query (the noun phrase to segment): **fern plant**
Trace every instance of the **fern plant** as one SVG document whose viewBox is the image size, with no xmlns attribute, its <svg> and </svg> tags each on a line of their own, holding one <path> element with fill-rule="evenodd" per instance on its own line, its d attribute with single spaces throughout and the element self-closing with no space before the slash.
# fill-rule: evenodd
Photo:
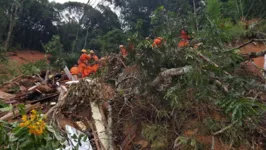
<svg viewBox="0 0 266 150">
<path fill-rule="evenodd" d="M 221 108 L 223 108 L 226 114 L 231 115 L 232 121 L 233 122 L 237 122 L 241 124 L 242 124 L 245 119 L 250 118 L 258 117 L 258 116 L 262 115 L 262 113 L 266 111 L 266 106 L 257 101 L 246 98 L 239 98 L 233 99 L 235 98 L 228 98 L 230 99 L 225 99 L 217 103 Z"/>
</svg>

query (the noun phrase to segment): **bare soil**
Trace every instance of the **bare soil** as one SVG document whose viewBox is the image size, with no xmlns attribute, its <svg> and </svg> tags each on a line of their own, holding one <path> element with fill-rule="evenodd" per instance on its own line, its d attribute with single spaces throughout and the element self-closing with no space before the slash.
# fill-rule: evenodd
<svg viewBox="0 0 266 150">
<path fill-rule="evenodd" d="M 244 54 L 252 52 L 259 52 L 265 50 L 266 50 L 266 46 L 264 44 L 256 43 L 251 43 L 245 46 L 246 47 L 241 48 L 241 53 Z M 259 57 L 254 59 L 253 58 L 254 63 L 260 68 L 263 68 L 264 64 L 264 57 Z"/>
<path fill-rule="evenodd" d="M 30 62 L 34 62 L 42 60 L 45 60 L 45 53 L 39 52 L 40 51 L 28 50 L 22 50 L 24 51 L 19 51 L 9 52 L 7 53 L 10 60 L 15 61 L 21 64 L 24 64 Z"/>
</svg>

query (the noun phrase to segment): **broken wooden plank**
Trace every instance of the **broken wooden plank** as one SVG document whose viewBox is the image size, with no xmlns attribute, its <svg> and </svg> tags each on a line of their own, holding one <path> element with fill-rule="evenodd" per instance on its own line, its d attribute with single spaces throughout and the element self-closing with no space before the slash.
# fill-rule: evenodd
<svg viewBox="0 0 266 150">
<path fill-rule="evenodd" d="M 100 109 L 98 104 L 95 102 L 91 102 L 91 109 L 93 121 L 96 128 L 95 127 L 98 136 L 100 145 L 101 145 L 101 149 L 103 150 L 107 150 L 108 146 L 108 135 L 107 135 L 104 123 L 102 119 L 102 114 L 100 113 Z"/>
<path fill-rule="evenodd" d="M 7 121 L 15 118 L 19 116 L 20 116 L 20 114 L 18 108 L 16 108 L 13 112 L 9 112 L 9 113 L 0 118 L 0 120 L 5 121 Z M 39 103 L 37 103 L 33 105 L 28 104 L 30 105 L 26 105 L 25 111 L 26 113 L 33 109 L 37 109 L 37 108 L 41 107 L 41 104 Z"/>
<path fill-rule="evenodd" d="M 0 99 L 2 99 L 6 101 L 7 101 L 15 97 L 16 96 L 2 91 L 0 91 Z"/>
</svg>

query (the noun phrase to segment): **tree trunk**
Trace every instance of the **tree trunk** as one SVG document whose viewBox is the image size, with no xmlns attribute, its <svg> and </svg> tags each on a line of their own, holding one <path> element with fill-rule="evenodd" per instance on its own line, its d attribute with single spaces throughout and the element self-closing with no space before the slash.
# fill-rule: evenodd
<svg viewBox="0 0 266 150">
<path fill-rule="evenodd" d="M 87 28 L 86 33 L 86 35 L 83 48 L 84 50 L 86 48 L 87 42 L 88 32 L 89 28 Z"/>
<path fill-rule="evenodd" d="M 73 53 L 76 46 L 77 41 L 79 36 L 79 30 L 80 28 L 77 29 L 76 37 L 75 41 L 74 41 L 72 49 L 72 53 Z"/>
<path fill-rule="evenodd" d="M 5 47 L 5 51 L 7 51 L 9 47 L 9 44 L 13 30 L 14 26 L 15 26 L 16 20 L 15 20 L 17 15 L 18 5 L 13 2 L 11 9 L 11 11 L 9 21 L 9 28 L 7 38 L 5 42 L 5 46 L 3 47 Z"/>
<path fill-rule="evenodd" d="M 77 40 L 78 42 L 80 28 L 78 28 L 75 41 L 74 40 L 73 46 L 71 52 L 72 50 L 72 54 L 73 53 L 76 46 Z M 87 6 L 90 2 L 90 0 L 88 0 L 86 4 L 84 4 L 83 11 L 84 11 L 82 16 L 80 20 L 79 19 L 79 24 L 81 27 L 81 23 L 85 15 L 85 10 Z"/>
<path fill-rule="evenodd" d="M 193 0 L 193 5 L 194 11 L 194 15 L 196 26 L 196 30 L 198 33 L 198 23 L 197 16 L 196 7 L 195 0 Z"/>
</svg>

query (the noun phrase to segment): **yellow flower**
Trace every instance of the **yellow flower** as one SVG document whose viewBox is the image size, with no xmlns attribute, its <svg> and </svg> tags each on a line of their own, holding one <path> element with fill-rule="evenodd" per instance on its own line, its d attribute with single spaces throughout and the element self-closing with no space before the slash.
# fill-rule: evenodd
<svg viewBox="0 0 266 150">
<path fill-rule="evenodd" d="M 22 121 L 26 122 L 27 120 L 27 116 L 25 115 L 22 116 Z"/>
<path fill-rule="evenodd" d="M 31 112 L 32 114 L 36 114 L 38 112 L 36 110 L 32 110 Z"/>
<path fill-rule="evenodd" d="M 25 122 L 20 123 L 20 127 L 25 127 L 29 125 L 31 123 L 29 121 L 25 121 Z"/>
<path fill-rule="evenodd" d="M 30 120 L 33 121 L 35 120 L 37 116 L 35 114 L 31 114 L 30 116 Z"/>
<path fill-rule="evenodd" d="M 37 111 L 36 110 L 32 110 L 30 115 L 29 117 L 25 115 L 22 116 L 22 121 L 19 126 L 22 127 L 27 127 L 29 129 L 29 133 L 31 134 L 38 135 L 42 135 L 44 130 L 45 130 L 46 125 L 44 121 L 43 122 L 43 117 L 40 116 L 42 115 L 37 114 Z"/>
</svg>

